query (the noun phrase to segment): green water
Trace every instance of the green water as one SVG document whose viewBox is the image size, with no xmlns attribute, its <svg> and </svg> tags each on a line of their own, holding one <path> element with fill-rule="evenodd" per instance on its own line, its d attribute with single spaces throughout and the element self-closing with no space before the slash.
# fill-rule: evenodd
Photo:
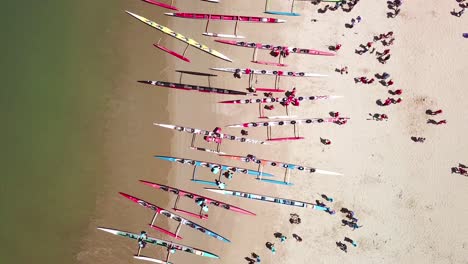
<svg viewBox="0 0 468 264">
<path fill-rule="evenodd" d="M 1 133 L 2 145 L 1 158 L 2 170 L 0 190 L 0 263 L 72 263 L 79 246 L 79 239 L 94 208 L 96 188 L 99 184 L 100 160 L 103 154 L 101 150 L 104 133 L 99 124 L 104 119 L 106 94 L 111 90 L 111 74 L 115 64 L 104 46 L 110 44 L 112 16 L 121 12 L 118 1 L 65 1 L 3 1 L 1 21 L 1 90 L 0 103 L 2 120 Z"/>
</svg>

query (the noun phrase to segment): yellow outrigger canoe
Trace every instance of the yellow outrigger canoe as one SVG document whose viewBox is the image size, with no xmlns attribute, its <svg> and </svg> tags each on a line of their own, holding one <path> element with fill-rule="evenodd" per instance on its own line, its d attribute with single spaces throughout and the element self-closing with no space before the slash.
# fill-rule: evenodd
<svg viewBox="0 0 468 264">
<path fill-rule="evenodd" d="M 188 44 L 189 45 L 199 49 L 214 56 L 227 61 L 232 62 L 232 60 L 226 56 L 217 51 L 210 48 L 192 39 L 186 37 L 174 31 L 167 27 L 161 25 L 136 14 L 135 14 L 128 11 L 125 12 L 132 16 L 144 23 L 164 33 L 182 41 Z"/>
</svg>

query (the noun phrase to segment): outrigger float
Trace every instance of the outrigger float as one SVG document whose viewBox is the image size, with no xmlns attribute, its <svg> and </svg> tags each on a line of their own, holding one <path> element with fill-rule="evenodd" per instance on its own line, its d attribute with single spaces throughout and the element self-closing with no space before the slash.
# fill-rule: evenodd
<svg viewBox="0 0 468 264">
<path fill-rule="evenodd" d="M 219 194 L 228 195 L 255 200 L 280 204 L 291 206 L 301 207 L 323 211 L 333 214 L 333 212 L 330 208 L 311 203 L 288 199 L 276 197 L 267 196 L 263 195 L 244 192 L 233 190 L 223 190 L 211 188 L 204 188 L 205 190 L 217 193 Z"/>
<path fill-rule="evenodd" d="M 285 20 L 273 18 L 261 17 L 250 16 L 230 15 L 209 14 L 201 13 L 165 13 L 165 15 L 182 18 L 191 19 L 207 20 L 205 31 L 203 35 L 212 37 L 233 38 L 246 38 L 237 34 L 238 22 L 263 23 L 282 23 L 286 22 Z M 211 20 L 231 21 L 235 21 L 234 34 L 225 34 L 208 32 L 208 27 Z"/>
<path fill-rule="evenodd" d="M 136 203 L 155 212 L 151 222 L 149 226 L 155 230 L 163 233 L 177 239 L 183 239 L 179 234 L 181 230 L 182 225 L 184 225 L 199 231 L 204 234 L 217 239 L 224 242 L 231 242 L 228 239 L 204 227 L 193 222 L 178 215 L 163 209 L 163 208 L 157 206 L 146 201 L 130 195 L 125 193 L 119 192 L 119 194 L 131 201 Z M 154 225 L 155 220 L 158 215 L 162 215 L 175 221 L 179 222 L 175 233 L 169 231 L 158 226 Z"/>
<path fill-rule="evenodd" d="M 219 259 L 219 256 L 210 252 L 199 249 L 192 247 L 160 239 L 153 238 L 146 235 L 146 232 L 142 231 L 140 235 L 133 233 L 114 229 L 99 227 L 96 229 L 106 232 L 110 233 L 114 235 L 120 236 L 136 240 L 139 242 L 139 246 L 137 254 L 133 257 L 136 259 L 143 260 L 155 263 L 166 264 L 173 264 L 169 260 L 171 254 L 177 252 L 175 251 L 180 251 L 193 254 L 204 257 Z M 164 247 L 168 250 L 165 261 L 140 255 L 141 251 L 145 246 L 147 244 Z"/>
<path fill-rule="evenodd" d="M 168 49 L 156 43 L 155 46 L 168 53 L 182 60 L 190 62 L 190 60 L 184 56 L 189 46 L 192 46 L 218 58 L 222 59 L 226 61 L 232 62 L 232 60 L 226 56 L 221 53 L 206 46 L 192 39 L 186 37 L 181 34 L 174 31 L 168 28 L 148 19 L 128 11 L 125 12 L 142 22 L 158 30 L 179 40 L 183 42 L 188 43 L 183 53 L 181 54 Z"/>
<path fill-rule="evenodd" d="M 266 144 L 266 142 L 260 140 L 252 139 L 225 134 L 221 133 L 221 128 L 217 127 L 212 131 L 203 130 L 195 128 L 166 124 L 153 123 L 153 125 L 174 130 L 181 132 L 186 132 L 192 134 L 192 139 L 190 148 L 194 150 L 204 151 L 207 152 L 221 154 L 226 154 L 220 151 L 220 146 L 223 140 L 224 139 L 246 143 L 259 144 Z M 217 144 L 216 150 L 209 149 L 195 146 L 196 136 L 201 134 L 206 142 L 212 143 L 213 142 Z"/>
<path fill-rule="evenodd" d="M 265 165 L 268 166 L 281 168 L 285 169 L 285 172 L 283 181 L 262 178 L 260 175 L 258 178 L 259 180 L 271 183 L 277 184 L 288 185 L 293 185 L 290 181 L 290 171 L 293 170 L 305 171 L 305 172 L 321 174 L 327 175 L 342 176 L 343 174 L 335 172 L 328 171 L 306 166 L 291 164 L 278 161 L 274 161 L 262 159 L 260 159 L 253 155 L 250 154 L 246 156 L 226 155 L 219 155 L 223 157 L 248 163 L 254 163 L 258 165 L 257 171 L 262 172 Z"/>
<path fill-rule="evenodd" d="M 256 176 L 273 177 L 274 175 L 269 173 L 261 172 L 244 168 L 237 167 L 220 164 L 213 163 L 202 161 L 174 157 L 164 156 L 153 156 L 156 158 L 167 161 L 190 165 L 194 167 L 192 174 L 192 181 L 196 183 L 209 185 L 214 186 L 219 186 L 218 183 L 223 175 L 227 178 L 231 179 L 233 173 L 240 173 L 248 175 Z M 218 180 L 213 181 L 209 181 L 196 179 L 196 171 L 197 167 L 205 167 L 211 169 L 212 173 L 218 176 Z"/>
<path fill-rule="evenodd" d="M 195 91 L 205 93 L 212 93 L 230 95 L 248 95 L 249 93 L 233 90 L 228 89 L 211 87 L 210 77 L 215 77 L 218 75 L 207 73 L 198 72 L 179 70 L 175 71 L 180 73 L 179 83 L 171 82 L 160 81 L 146 80 L 138 80 L 139 83 L 147 84 L 155 86 L 163 87 L 171 89 L 175 89 L 187 91 Z M 182 84 L 182 75 L 184 74 L 195 75 L 199 76 L 203 76 L 208 78 L 208 86 L 203 86 L 187 84 Z"/>
<path fill-rule="evenodd" d="M 177 197 L 174 206 L 173 210 L 177 211 L 177 212 L 201 219 L 208 219 L 208 214 L 204 213 L 205 209 L 210 205 L 223 208 L 227 210 L 247 215 L 255 216 L 256 214 L 247 210 L 210 198 L 193 193 L 172 187 L 148 181 L 139 180 L 144 184 L 156 189 L 162 190 L 167 192 L 175 194 Z M 194 213 L 184 210 L 177 208 L 177 204 L 180 198 L 181 197 L 185 197 L 195 201 L 201 208 L 199 213 Z"/>
<path fill-rule="evenodd" d="M 308 49 L 292 47 L 275 45 L 259 43 L 251 42 L 240 41 L 226 40 L 214 40 L 220 43 L 241 47 L 254 48 L 253 57 L 251 62 L 266 65 L 278 66 L 282 67 L 289 66 L 283 63 L 283 59 L 288 56 L 292 53 L 313 55 L 326 56 L 335 56 L 336 54 L 331 52 L 312 49 Z M 279 58 L 279 61 L 277 62 L 257 61 L 257 52 L 259 49 L 264 50 L 269 50 L 271 55 Z"/>
<path fill-rule="evenodd" d="M 292 16 L 301 16 L 299 15 L 301 14 L 294 12 L 294 8 L 295 0 L 292 0 L 291 6 L 290 8 L 290 12 L 280 11 L 273 11 L 269 10 L 270 2 L 269 0 L 266 0 L 265 9 L 264 13 L 269 14 L 277 15 Z"/>
<path fill-rule="evenodd" d="M 250 90 L 254 90 L 252 92 L 260 91 L 269 92 L 284 92 L 286 91 L 278 88 L 280 80 L 280 77 L 284 76 L 289 77 L 326 77 L 329 75 L 315 73 L 305 72 L 284 71 L 278 70 L 261 70 L 246 68 L 243 69 L 239 68 L 209 68 L 212 70 L 233 73 L 234 77 L 241 78 L 242 74 L 247 74 L 249 77 L 248 82 L 248 86 Z M 253 88 L 253 75 L 270 75 L 275 76 L 275 83 L 274 88 Z"/>
<path fill-rule="evenodd" d="M 345 117 L 335 117 L 331 118 L 313 118 L 303 119 L 283 120 L 277 121 L 257 122 L 253 122 L 238 124 L 229 125 L 226 127 L 237 128 L 262 127 L 267 127 L 267 141 L 283 141 L 300 140 L 305 138 L 300 136 L 299 137 L 299 133 L 297 125 L 304 124 L 332 123 L 340 125 L 346 124 L 346 122 L 351 118 Z M 290 137 L 272 138 L 272 132 L 271 127 L 276 126 L 287 126 L 292 124 L 294 128 L 294 136 Z"/>
</svg>

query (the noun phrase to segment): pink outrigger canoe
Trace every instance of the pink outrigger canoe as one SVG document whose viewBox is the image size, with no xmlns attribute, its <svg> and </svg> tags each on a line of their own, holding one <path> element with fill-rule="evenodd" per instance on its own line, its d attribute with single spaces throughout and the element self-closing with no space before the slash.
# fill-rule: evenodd
<svg viewBox="0 0 468 264">
<path fill-rule="evenodd" d="M 269 44 L 265 44 L 252 42 L 239 41 L 225 40 L 214 40 L 220 43 L 237 46 L 244 47 L 261 49 L 272 50 L 275 48 L 282 50 L 287 49 L 290 53 L 307 54 L 311 55 L 330 56 L 335 56 L 336 54 L 331 52 L 323 51 L 312 49 L 308 49 L 298 48 L 283 46 L 277 46 Z"/>
<path fill-rule="evenodd" d="M 193 19 L 210 20 L 214 20 L 237 21 L 244 22 L 265 23 L 283 23 L 287 21 L 275 18 L 263 17 L 250 16 L 228 15 L 213 14 L 197 13 L 165 13 L 165 15 L 177 17 L 182 18 Z"/>
</svg>

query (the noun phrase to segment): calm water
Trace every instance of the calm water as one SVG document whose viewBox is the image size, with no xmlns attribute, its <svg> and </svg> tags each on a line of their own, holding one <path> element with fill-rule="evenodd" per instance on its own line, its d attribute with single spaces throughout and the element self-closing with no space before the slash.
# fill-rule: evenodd
<svg viewBox="0 0 468 264">
<path fill-rule="evenodd" d="M 39 1 L 2 1 L 1 72 L 1 103 L 2 127 L 1 132 L 2 146 L 1 157 L 2 171 L 0 193 L 0 263 L 71 263 L 78 248 L 80 235 L 94 209 L 95 194 L 99 181 L 101 150 L 104 133 L 99 125 L 105 114 L 105 99 L 111 88 L 111 75 L 116 65 L 105 47 L 110 44 L 113 32 L 112 17 L 121 12 L 120 1 L 92 1 L 88 0 L 74 1 L 54 1 L 43 0 Z"/>
</svg>

